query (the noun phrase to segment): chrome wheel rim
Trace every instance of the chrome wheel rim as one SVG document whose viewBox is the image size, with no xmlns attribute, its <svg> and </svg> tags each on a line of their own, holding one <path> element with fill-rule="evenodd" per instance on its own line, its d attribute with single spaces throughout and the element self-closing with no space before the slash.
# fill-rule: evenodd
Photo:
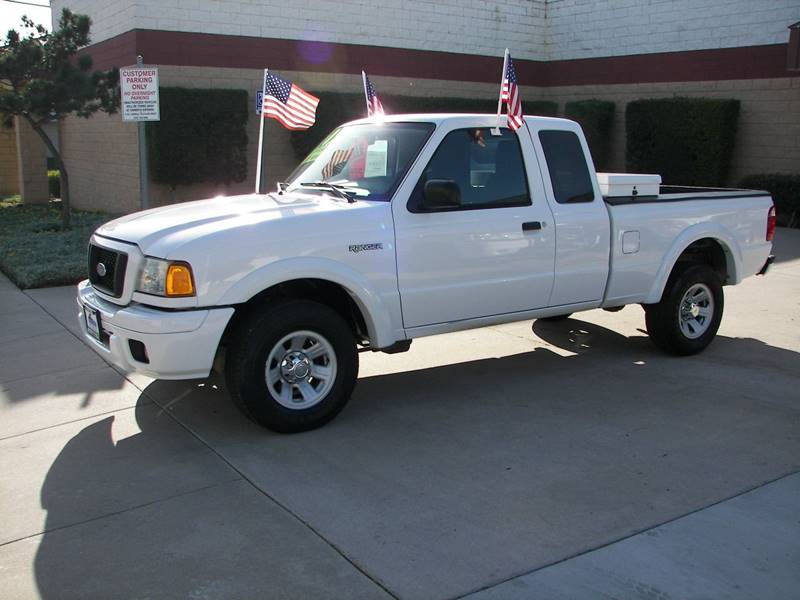
<svg viewBox="0 0 800 600">
<path fill-rule="evenodd" d="M 285 336 L 273 347 L 268 356 L 265 367 L 265 378 L 268 390 L 273 399 L 281 405 L 292 410 L 303 410 L 314 406 L 323 400 L 332 388 L 336 376 L 337 368 L 335 352 L 330 342 L 320 334 L 310 331 L 304 330 L 291 333 Z"/>
<path fill-rule="evenodd" d="M 696 339 L 703 335 L 710 327 L 714 314 L 714 301 L 712 292 L 706 284 L 696 283 L 689 288 L 684 295 L 679 306 L 679 324 L 683 335 L 689 339 Z"/>
</svg>

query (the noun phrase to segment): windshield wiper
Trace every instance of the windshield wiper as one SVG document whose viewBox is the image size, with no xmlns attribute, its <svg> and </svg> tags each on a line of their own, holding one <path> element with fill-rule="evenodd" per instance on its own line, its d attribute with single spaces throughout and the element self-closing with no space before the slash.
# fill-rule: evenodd
<svg viewBox="0 0 800 600">
<path fill-rule="evenodd" d="M 313 187 L 323 189 L 333 192 L 337 196 L 348 201 L 348 203 L 354 203 L 355 201 L 354 197 L 348 194 L 343 186 L 337 186 L 331 183 L 323 181 L 316 181 L 314 182 L 301 182 L 300 186 Z"/>
</svg>

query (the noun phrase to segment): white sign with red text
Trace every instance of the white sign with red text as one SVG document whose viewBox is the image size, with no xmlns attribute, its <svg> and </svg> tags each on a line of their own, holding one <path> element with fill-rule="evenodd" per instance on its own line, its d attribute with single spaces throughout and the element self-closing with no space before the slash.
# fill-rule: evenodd
<svg viewBox="0 0 800 600">
<path fill-rule="evenodd" d="M 160 114 L 158 80 L 158 67 L 142 66 L 127 67 L 120 69 L 122 115 L 123 121 L 160 121 Z"/>
</svg>

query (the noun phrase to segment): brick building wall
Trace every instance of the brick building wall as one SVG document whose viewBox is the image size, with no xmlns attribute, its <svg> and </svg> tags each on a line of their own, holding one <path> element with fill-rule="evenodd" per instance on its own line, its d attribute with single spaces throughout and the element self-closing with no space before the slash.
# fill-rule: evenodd
<svg viewBox="0 0 800 600">
<path fill-rule="evenodd" d="M 92 16 L 94 45 L 88 49 L 99 68 L 132 64 L 137 54 L 160 66 L 161 84 L 191 87 L 227 87 L 249 90 L 252 102 L 266 65 L 311 91 L 360 91 L 360 68 L 365 68 L 381 93 L 496 98 L 503 47 L 511 47 L 523 89 L 523 101 L 544 99 L 558 101 L 561 111 L 569 100 L 591 98 L 612 99 L 618 107 L 612 141 L 612 168 L 624 171 L 624 109 L 629 100 L 680 95 L 738 98 L 743 104 L 729 184 L 734 184 L 745 174 L 769 171 L 796 172 L 800 171 L 800 78 L 785 71 L 787 25 L 800 20 L 800 7 L 795 0 L 508 0 L 489 2 L 478 0 L 410 0 L 400 3 L 318 0 L 289 5 L 272 0 L 139 0 L 135 2 L 74 0 L 69 7 Z M 138 177 L 134 127 L 113 116 L 82 120 L 68 119 L 61 127 L 71 171 L 82 196 L 75 204 L 126 212 L 138 208 Z M 248 192 L 253 188 L 258 122 L 251 113 L 248 181 L 222 189 L 203 185 L 177 188 L 151 185 L 151 205 L 215 195 Z M 283 179 L 296 164 L 287 132 L 270 119 L 267 130 L 267 177 L 270 182 Z M 106 145 L 102 156 L 96 157 L 103 133 L 121 144 Z M 132 178 L 126 192 L 119 192 L 119 175 Z M 63 1 L 52 2 L 55 16 Z"/>
<path fill-rule="evenodd" d="M 545 57 L 549 60 L 589 58 L 717 48 L 725 48 L 787 43 L 787 26 L 798 20 L 800 9 L 797 0 L 549 0 L 546 4 L 546 20 Z"/>
<path fill-rule="evenodd" d="M 513 46 L 521 57 L 533 59 L 543 58 L 545 30 L 545 0 L 418 0 L 363 2 L 358 1 L 318 0 L 289 3 L 279 0 L 138 0 L 131 2 L 120 0 L 55 0 L 51 2 L 54 16 L 65 6 L 76 12 L 92 15 L 93 20 L 92 39 L 96 43 L 133 29 L 143 29 L 357 44 L 491 55 L 501 54 L 506 46 Z"/>
</svg>

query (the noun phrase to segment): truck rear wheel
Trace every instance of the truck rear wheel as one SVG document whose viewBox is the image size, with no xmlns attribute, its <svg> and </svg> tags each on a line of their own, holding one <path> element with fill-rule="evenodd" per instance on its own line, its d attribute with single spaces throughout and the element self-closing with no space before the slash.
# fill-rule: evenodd
<svg viewBox="0 0 800 600">
<path fill-rule="evenodd" d="M 656 346 L 668 353 L 678 355 L 690 355 L 698 353 L 705 349 L 715 337 L 721 321 L 724 305 L 724 296 L 719 276 L 712 268 L 704 264 L 684 267 L 671 276 L 661 300 L 658 304 L 645 305 L 646 325 L 649 336 Z"/>
<path fill-rule="evenodd" d="M 358 357 L 355 338 L 349 326 L 337 312 L 325 305 L 303 300 L 286 300 L 267 305 L 246 320 L 235 334 L 227 358 L 226 383 L 234 403 L 250 418 L 264 427 L 280 433 L 294 433 L 318 428 L 334 418 L 346 406 L 356 382 L 358 370 Z"/>
</svg>

